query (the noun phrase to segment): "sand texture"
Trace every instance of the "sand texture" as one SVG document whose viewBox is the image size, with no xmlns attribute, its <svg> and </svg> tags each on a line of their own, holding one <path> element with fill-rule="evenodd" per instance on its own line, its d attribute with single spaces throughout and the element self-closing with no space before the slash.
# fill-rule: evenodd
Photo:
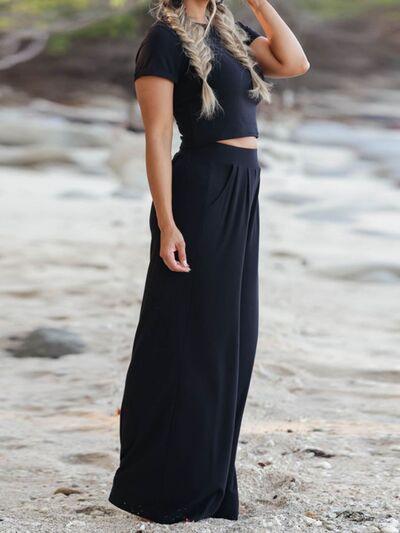
<svg viewBox="0 0 400 533">
<path fill-rule="evenodd" d="M 0 419 L 0 531 L 16 533 L 116 533 L 177 531 L 209 533 L 231 532 L 400 532 L 400 254 L 399 129 L 384 126 L 391 106 L 380 110 L 384 118 L 378 123 L 334 122 L 328 115 L 329 101 L 307 117 L 294 117 L 262 123 L 260 158 L 262 163 L 260 285 L 261 318 L 258 351 L 240 439 L 237 463 L 241 501 L 240 521 L 211 520 L 167 526 L 145 523 L 106 502 L 118 457 L 118 410 L 141 300 L 149 250 L 148 218 L 150 199 L 146 185 L 142 134 L 128 133 L 107 121 L 107 117 L 119 117 L 125 104 L 106 100 L 76 112 L 99 119 L 93 124 L 70 120 L 73 110 L 59 114 L 51 107 L 37 102 L 0 111 L 2 127 L 0 153 L 1 250 L 0 255 L 1 330 Z M 86 346 L 81 353 L 56 357 L 14 357 L 8 350 L 17 347 L 26 334 L 40 327 L 68 330 Z M 357 104 L 367 114 L 368 106 Z"/>
</svg>

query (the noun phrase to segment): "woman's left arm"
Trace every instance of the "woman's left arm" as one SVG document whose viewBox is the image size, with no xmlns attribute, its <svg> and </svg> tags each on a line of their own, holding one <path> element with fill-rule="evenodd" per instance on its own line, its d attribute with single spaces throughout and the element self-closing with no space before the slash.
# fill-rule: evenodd
<svg viewBox="0 0 400 533">
<path fill-rule="evenodd" d="M 264 31 L 267 37 L 261 37 L 254 40 L 250 46 L 253 52 L 255 59 L 260 66 L 265 75 L 272 78 L 286 78 L 299 76 L 307 72 L 310 66 L 306 56 L 299 42 L 293 33 L 277 12 L 267 0 L 247 0 L 249 5 Z"/>
</svg>

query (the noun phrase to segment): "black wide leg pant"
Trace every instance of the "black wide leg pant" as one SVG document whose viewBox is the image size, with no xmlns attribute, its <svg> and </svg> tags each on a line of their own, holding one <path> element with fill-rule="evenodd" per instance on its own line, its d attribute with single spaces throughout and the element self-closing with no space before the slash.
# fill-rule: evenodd
<svg viewBox="0 0 400 533">
<path fill-rule="evenodd" d="M 238 492 L 235 465 L 235 458 L 241 422 L 252 371 L 258 335 L 258 257 L 259 223 L 258 198 L 260 171 L 256 150 L 215 143 L 200 148 L 182 149 L 173 157 L 173 211 L 175 220 L 185 239 L 191 273 L 177 273 L 169 270 L 159 256 L 160 236 L 153 205 L 149 216 L 152 235 L 151 255 L 138 327 L 135 335 L 132 358 L 127 374 L 120 418 L 121 459 L 109 498 L 113 504 L 124 510 L 160 523 L 173 523 L 186 520 L 195 521 L 210 517 L 236 520 L 238 516 Z"/>
</svg>

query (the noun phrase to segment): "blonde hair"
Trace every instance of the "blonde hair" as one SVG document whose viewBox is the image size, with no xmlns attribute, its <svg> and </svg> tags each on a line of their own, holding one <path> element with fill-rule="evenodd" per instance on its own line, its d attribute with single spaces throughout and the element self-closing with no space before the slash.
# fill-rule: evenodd
<svg viewBox="0 0 400 533">
<path fill-rule="evenodd" d="M 206 11 L 208 22 L 205 29 L 202 25 L 192 21 L 186 12 L 183 0 L 177 5 L 175 0 L 158 0 L 152 11 L 156 19 L 168 24 L 176 33 L 180 39 L 184 50 L 192 66 L 202 82 L 202 104 L 200 117 L 207 118 L 212 118 L 216 112 L 221 107 L 213 90 L 207 80 L 212 68 L 213 53 L 206 39 L 207 35 L 212 25 L 216 29 L 223 44 L 230 54 L 234 57 L 250 72 L 252 83 L 252 89 L 248 92 L 251 98 L 258 100 L 270 101 L 270 85 L 264 81 L 254 68 L 256 64 L 253 58 L 251 48 L 244 43 L 248 36 L 245 31 L 236 24 L 232 12 L 222 3 L 216 3 L 216 0 L 209 0 Z"/>
</svg>

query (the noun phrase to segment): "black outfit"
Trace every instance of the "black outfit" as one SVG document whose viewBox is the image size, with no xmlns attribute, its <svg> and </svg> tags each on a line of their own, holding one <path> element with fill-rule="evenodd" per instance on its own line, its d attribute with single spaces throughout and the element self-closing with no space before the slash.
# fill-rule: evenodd
<svg viewBox="0 0 400 533">
<path fill-rule="evenodd" d="M 138 53 L 135 76 L 150 75 L 166 77 L 174 82 L 174 112 L 182 137 L 182 144 L 172 161 L 173 210 L 175 222 L 185 238 L 190 274 L 169 271 L 159 256 L 160 236 L 153 203 L 150 211 L 151 244 L 150 259 L 139 322 L 134 341 L 132 358 L 127 374 L 120 418 L 121 458 L 109 499 L 115 505 L 126 511 L 164 524 L 211 517 L 237 520 L 239 507 L 235 460 L 240 427 L 254 361 L 258 331 L 258 255 L 259 223 L 258 196 L 260 173 L 256 149 L 244 149 L 214 141 L 258 134 L 255 117 L 256 102 L 247 96 L 251 85 L 250 74 L 223 47 L 214 29 L 211 34 L 215 63 L 209 79 L 225 112 L 210 120 L 198 119 L 201 85 L 191 70 L 175 32 L 163 23 L 157 22 L 151 28 Z M 250 41 L 260 34 L 246 27 Z"/>
<path fill-rule="evenodd" d="M 189 60 L 185 54 L 178 36 L 167 24 L 158 21 L 150 29 L 138 51 L 136 62 L 135 79 L 144 75 L 162 76 L 174 82 L 174 116 L 181 135 L 182 146 L 188 147 L 199 146 L 224 139 L 258 135 L 256 116 L 257 101 L 248 97 L 248 90 L 252 88 L 250 73 L 223 47 L 216 31 L 212 26 L 208 38 L 214 54 L 214 66 L 207 81 L 213 88 L 222 108 L 212 120 L 199 119 L 201 108 L 201 92 L 202 82 L 189 64 Z M 248 33 L 248 44 L 261 35 L 238 21 L 237 24 Z"/>
</svg>

